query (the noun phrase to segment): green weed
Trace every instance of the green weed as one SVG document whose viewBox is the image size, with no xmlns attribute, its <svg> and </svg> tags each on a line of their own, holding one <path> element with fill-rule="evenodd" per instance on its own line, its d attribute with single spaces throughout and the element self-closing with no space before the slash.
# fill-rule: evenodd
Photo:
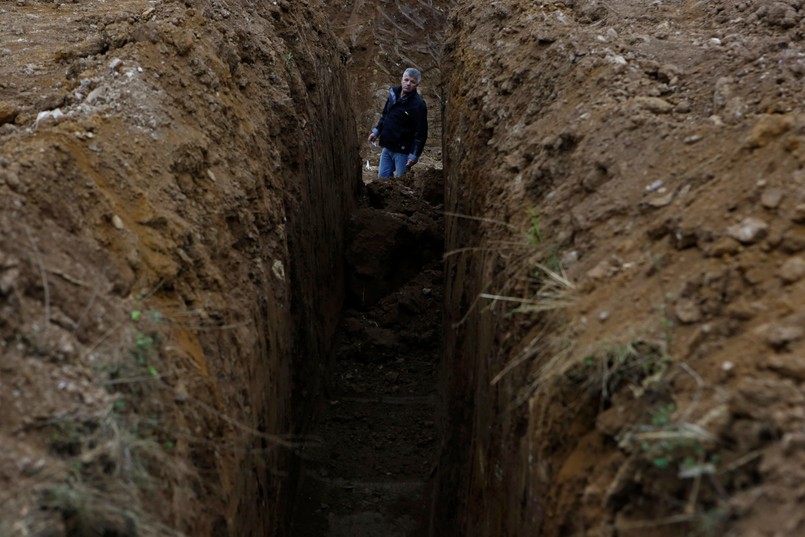
<svg viewBox="0 0 805 537">
<path fill-rule="evenodd" d="M 158 360 L 160 355 L 160 342 L 157 333 L 148 334 L 140 332 L 135 333 L 135 341 L 134 346 L 131 350 L 131 355 L 138 366 L 142 367 L 149 376 L 156 377 L 160 376 L 159 370 L 155 367 L 154 362 Z"/>
<path fill-rule="evenodd" d="M 656 427 L 663 427 L 669 425 L 671 422 L 671 416 L 676 410 L 676 404 L 672 402 L 665 405 L 661 405 L 652 411 L 650 419 L 652 425 Z"/>
<path fill-rule="evenodd" d="M 529 213 L 530 222 L 530 226 L 528 230 L 528 237 L 529 243 L 535 246 L 542 242 L 543 239 L 541 230 L 540 225 L 539 217 L 535 209 L 532 209 Z"/>
<path fill-rule="evenodd" d="M 133 536 L 138 535 L 138 518 L 131 509 L 119 507 L 131 505 L 125 498 L 113 498 L 119 494 L 110 495 L 107 491 L 96 490 L 79 482 L 70 482 L 43 489 L 40 502 L 43 508 L 61 513 L 68 535 L 75 537 L 96 537 L 100 535 Z"/>
<path fill-rule="evenodd" d="M 146 317 L 153 322 L 158 325 L 162 321 L 163 317 L 162 313 L 157 310 L 150 309 L 144 311 L 135 309 L 130 312 L 130 316 L 131 320 L 136 322 L 143 318 L 143 314 L 145 313 Z"/>
<path fill-rule="evenodd" d="M 605 346 L 602 353 L 585 359 L 585 363 L 592 361 L 593 367 L 597 368 L 601 393 L 604 400 L 609 400 L 615 392 L 625 386 L 632 390 L 633 394 L 637 397 L 641 396 L 646 390 L 655 388 L 660 382 L 668 368 L 670 361 L 663 345 L 656 342 L 641 339 L 637 339 L 629 342 Z"/>
<path fill-rule="evenodd" d="M 97 428 L 97 424 L 89 420 L 75 420 L 62 419 L 50 421 L 53 428 L 48 438 L 48 445 L 50 450 L 55 454 L 63 456 L 75 456 L 81 453 L 84 449 L 86 440 L 93 432 Z"/>
<path fill-rule="evenodd" d="M 698 515 L 694 521 L 693 528 L 693 533 L 692 537 L 707 537 L 724 535 L 725 525 L 729 519 L 730 515 L 730 509 L 724 506 L 719 506 L 705 510 Z"/>
<path fill-rule="evenodd" d="M 693 478 L 706 474 L 713 474 L 720 459 L 716 453 L 709 452 L 708 447 L 714 447 L 715 439 L 711 433 L 699 426 L 676 417 L 677 407 L 674 402 L 653 406 L 647 413 L 647 423 L 637 425 L 633 430 L 633 439 L 639 442 L 640 450 L 656 469 L 676 468 L 679 477 L 684 479 Z"/>
</svg>

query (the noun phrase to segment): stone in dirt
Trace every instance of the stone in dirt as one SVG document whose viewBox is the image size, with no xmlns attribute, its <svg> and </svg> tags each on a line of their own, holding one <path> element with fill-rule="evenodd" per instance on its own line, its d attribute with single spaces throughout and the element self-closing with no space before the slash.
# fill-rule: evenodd
<svg viewBox="0 0 805 537">
<path fill-rule="evenodd" d="M 801 315 L 792 315 L 782 320 L 762 325 L 755 330 L 755 333 L 760 336 L 767 345 L 775 349 L 782 349 L 794 342 L 802 339 L 805 334 L 805 316 Z"/>
<path fill-rule="evenodd" d="M 796 282 L 805 276 L 805 259 L 801 257 L 792 257 L 785 261 L 778 271 L 777 275 L 779 276 L 784 283 L 788 284 Z"/>
<path fill-rule="evenodd" d="M 761 203 L 765 208 L 770 209 L 774 209 L 778 207 L 781 202 L 783 198 L 783 194 L 782 190 L 778 189 L 771 189 L 764 192 L 761 197 Z"/>
<path fill-rule="evenodd" d="M 805 203 L 796 206 L 794 210 L 794 214 L 792 220 L 797 223 L 804 224 L 805 222 Z"/>
<path fill-rule="evenodd" d="M 727 230 L 727 234 L 740 242 L 744 244 L 752 244 L 763 239 L 767 235 L 768 229 L 768 224 L 759 218 L 751 217 L 747 217 L 738 224 L 731 226 Z"/>
<path fill-rule="evenodd" d="M 678 320 L 684 324 L 689 324 L 702 320 L 702 314 L 700 308 L 693 300 L 687 299 L 679 299 L 674 310 Z"/>
<path fill-rule="evenodd" d="M 0 125 L 13 122 L 19 114 L 19 109 L 12 104 L 5 102 L 0 102 Z"/>
<path fill-rule="evenodd" d="M 769 360 L 767 367 L 783 376 L 788 377 L 798 382 L 805 380 L 805 362 L 798 357 L 790 354 L 775 356 Z"/>
<path fill-rule="evenodd" d="M 665 114 L 670 112 L 674 109 L 674 105 L 663 99 L 658 97 L 652 97 L 640 96 L 634 98 L 633 103 L 639 108 L 644 109 L 657 114 Z"/>
</svg>

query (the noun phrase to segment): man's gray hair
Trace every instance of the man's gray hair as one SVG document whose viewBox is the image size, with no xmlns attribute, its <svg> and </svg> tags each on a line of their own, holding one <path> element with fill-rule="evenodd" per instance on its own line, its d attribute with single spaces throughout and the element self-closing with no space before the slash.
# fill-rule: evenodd
<svg viewBox="0 0 805 537">
<path fill-rule="evenodd" d="M 421 73 L 418 69 L 414 68 L 406 68 L 403 74 L 404 78 L 406 76 L 416 79 L 417 83 L 421 83 Z"/>
</svg>

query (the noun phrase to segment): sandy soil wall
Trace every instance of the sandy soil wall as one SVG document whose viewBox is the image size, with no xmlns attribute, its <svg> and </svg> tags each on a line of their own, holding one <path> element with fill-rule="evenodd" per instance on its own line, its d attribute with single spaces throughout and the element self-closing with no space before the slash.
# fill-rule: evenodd
<svg viewBox="0 0 805 537">
<path fill-rule="evenodd" d="M 795 478 L 804 454 L 800 444 L 803 407 L 803 220 L 805 183 L 802 2 L 645 3 L 625 1 L 503 2 L 459 2 L 449 18 L 444 63 L 447 240 L 446 289 L 446 438 L 440 471 L 434 534 L 470 536 L 561 535 L 736 535 L 801 535 L 805 522 L 796 505 L 802 489 Z"/>
<path fill-rule="evenodd" d="M 0 93 L 0 247 L 2 370 L 0 437 L 1 533 L 145 535 L 271 535 L 281 533 L 285 491 L 278 474 L 287 463 L 288 442 L 297 414 L 291 400 L 293 363 L 327 349 L 341 301 L 343 224 L 359 184 L 360 173 L 354 124 L 346 98 L 345 54 L 329 32 L 318 2 L 227 2 L 201 0 L 181 2 L 4 3 Z"/>
</svg>

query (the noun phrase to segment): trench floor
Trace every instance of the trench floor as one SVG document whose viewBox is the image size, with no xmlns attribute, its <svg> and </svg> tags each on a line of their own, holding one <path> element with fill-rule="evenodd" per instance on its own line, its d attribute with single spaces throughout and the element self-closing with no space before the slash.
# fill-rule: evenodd
<svg viewBox="0 0 805 537">
<path fill-rule="evenodd" d="M 441 180 L 441 171 L 368 187 L 371 206 L 353 224 L 353 248 L 393 266 L 377 266 L 375 272 L 363 278 L 390 279 L 396 283 L 370 282 L 374 295 L 368 303 L 353 279 L 353 295 L 352 307 L 346 311 L 313 422 L 301 453 L 302 468 L 291 533 L 295 537 L 420 537 L 427 535 L 431 511 L 431 485 L 439 446 L 436 419 L 438 365 L 442 332 L 442 250 L 433 246 L 444 240 L 440 200 L 422 200 L 422 177 Z M 388 226 L 373 244 L 373 223 L 383 220 L 394 228 L 392 240 Z M 400 285 L 400 271 L 406 271 Z M 401 264 L 400 253 L 407 261 Z M 431 183 L 431 192 L 438 189 Z"/>
</svg>

